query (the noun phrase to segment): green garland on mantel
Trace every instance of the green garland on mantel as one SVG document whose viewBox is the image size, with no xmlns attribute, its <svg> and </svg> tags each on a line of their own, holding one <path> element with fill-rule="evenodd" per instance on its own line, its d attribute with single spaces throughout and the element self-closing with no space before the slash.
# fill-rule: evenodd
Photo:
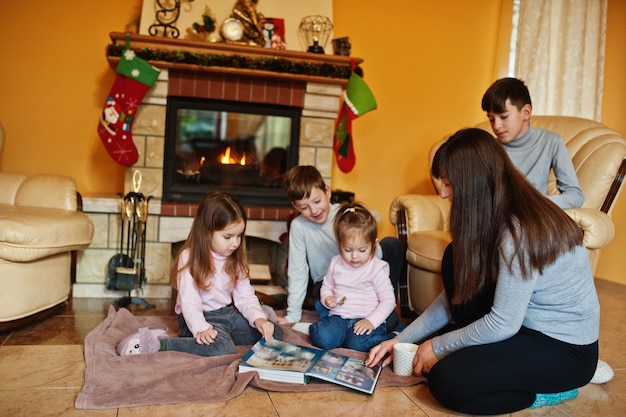
<svg viewBox="0 0 626 417">
<path fill-rule="evenodd" d="M 210 67 L 222 67 L 252 70 L 258 70 L 307 76 L 315 76 L 340 79 L 349 79 L 351 72 L 350 65 L 336 65 L 321 63 L 300 62 L 276 57 L 253 57 L 238 55 L 202 54 L 187 51 L 161 50 L 149 48 L 132 48 L 137 56 L 147 61 L 161 61 L 179 64 L 189 64 Z M 107 48 L 107 56 L 114 57 L 120 57 L 125 47 L 120 44 L 110 44 Z"/>
</svg>

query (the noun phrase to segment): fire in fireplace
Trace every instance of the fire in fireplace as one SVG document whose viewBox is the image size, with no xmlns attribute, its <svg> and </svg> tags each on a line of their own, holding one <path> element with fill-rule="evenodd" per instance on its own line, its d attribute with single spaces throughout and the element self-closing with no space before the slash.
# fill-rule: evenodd
<svg viewBox="0 0 626 417">
<path fill-rule="evenodd" d="M 288 169 L 298 164 L 298 155 L 301 109 L 297 107 L 185 97 L 169 96 L 167 100 L 163 189 L 163 200 L 178 202 L 199 202 L 203 195 L 212 190 L 224 191 L 236 196 L 244 205 L 289 206 L 289 202 L 283 191 L 280 176 Z"/>
</svg>

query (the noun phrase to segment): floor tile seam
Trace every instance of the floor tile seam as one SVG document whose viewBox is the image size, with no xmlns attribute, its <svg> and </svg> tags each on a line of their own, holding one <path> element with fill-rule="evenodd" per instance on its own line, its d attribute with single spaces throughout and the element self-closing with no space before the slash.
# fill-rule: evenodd
<svg viewBox="0 0 626 417">
<path fill-rule="evenodd" d="M 67 390 L 78 391 L 82 389 L 82 385 L 78 386 L 58 386 L 60 387 L 52 386 L 26 387 L 0 388 L 0 393 L 18 392 L 25 391 L 56 391 Z"/>
<path fill-rule="evenodd" d="M 410 395 L 403 389 L 401 388 L 408 388 L 410 387 L 397 386 L 396 388 L 417 407 L 420 411 L 424 413 L 425 416 L 430 417 L 435 417 L 430 415 L 426 409 L 422 408 L 420 402 L 416 399 L 418 398 L 414 398 Z"/>
<path fill-rule="evenodd" d="M 266 389 L 265 394 L 269 400 L 275 413 L 277 417 L 280 417 L 277 407 L 272 397 L 271 393 L 272 392 L 267 390 Z"/>
</svg>

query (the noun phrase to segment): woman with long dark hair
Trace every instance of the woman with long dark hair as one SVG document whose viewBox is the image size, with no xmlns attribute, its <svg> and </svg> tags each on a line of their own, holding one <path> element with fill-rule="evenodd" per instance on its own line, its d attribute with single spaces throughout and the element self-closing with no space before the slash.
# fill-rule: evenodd
<svg viewBox="0 0 626 417">
<path fill-rule="evenodd" d="M 442 262 L 443 291 L 433 303 L 398 336 L 373 348 L 366 362 L 370 366 L 381 362 L 390 364 L 394 344 L 400 342 L 421 342 L 414 360 L 414 374 L 427 376 L 433 397 L 451 409 L 471 414 L 504 414 L 525 408 L 554 404 L 577 396 L 577 388 L 588 383 L 594 374 L 598 358 L 599 304 L 582 232 L 566 213 L 539 193 L 513 165 L 502 147 L 485 130 L 465 129 L 456 133 L 437 150 L 431 169 L 433 176 L 441 180 L 441 197 L 451 200 L 450 227 L 452 242 L 446 250 Z M 453 323 L 453 330 L 438 334 L 449 323 Z"/>
</svg>

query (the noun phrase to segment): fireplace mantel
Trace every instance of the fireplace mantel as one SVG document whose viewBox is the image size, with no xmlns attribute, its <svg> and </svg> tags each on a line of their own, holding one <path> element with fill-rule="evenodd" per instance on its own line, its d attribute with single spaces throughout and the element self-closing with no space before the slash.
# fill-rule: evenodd
<svg viewBox="0 0 626 417">
<path fill-rule="evenodd" d="M 319 54 L 288 50 L 279 50 L 261 47 L 226 43 L 222 42 L 207 42 L 195 40 L 173 38 L 111 32 L 112 46 L 124 46 L 128 36 L 130 48 L 137 52 L 140 57 L 143 50 L 148 56 L 154 56 L 157 51 L 170 52 L 190 53 L 208 57 L 221 56 L 255 60 L 267 59 L 282 60 L 295 65 L 311 66 L 311 72 L 327 71 L 334 68 L 333 74 L 342 72 L 345 76 L 330 76 L 288 72 L 283 68 L 276 71 L 256 68 L 238 68 L 234 66 L 200 65 L 181 62 L 181 55 L 171 54 L 171 60 L 157 60 L 147 59 L 151 64 L 163 69 L 176 69 L 207 72 L 244 75 L 253 77 L 276 78 L 346 86 L 353 62 L 355 66 L 362 63 L 364 59 L 359 58 L 335 55 Z M 119 56 L 114 56 L 109 49 L 107 56 L 108 61 L 112 68 L 116 68 L 119 61 Z"/>
</svg>

